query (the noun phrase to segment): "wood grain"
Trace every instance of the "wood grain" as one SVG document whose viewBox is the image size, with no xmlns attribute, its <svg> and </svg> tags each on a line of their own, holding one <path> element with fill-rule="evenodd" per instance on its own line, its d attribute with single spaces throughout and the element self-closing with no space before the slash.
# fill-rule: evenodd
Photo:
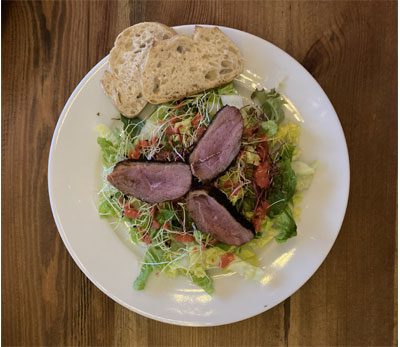
<svg viewBox="0 0 400 347">
<path fill-rule="evenodd" d="M 6 346 L 58 345 L 145 346 L 334 346 L 386 346 L 397 345 L 395 309 L 397 302 L 396 244 L 397 136 L 397 3 L 387 1 L 351 2 L 181 1 L 126 1 L 2 2 L 2 185 L 2 344 Z M 168 325 L 144 318 L 123 308 L 104 295 L 85 278 L 68 254 L 57 232 L 50 209 L 47 188 L 47 164 L 50 142 L 56 122 L 64 104 L 76 85 L 95 63 L 108 53 L 117 34 L 127 26 L 144 20 L 164 22 L 169 25 L 193 23 L 208 23 L 234 27 L 262 37 L 282 48 L 303 64 L 323 87 L 339 115 L 349 147 L 351 168 L 351 190 L 347 213 L 340 235 L 326 260 L 313 277 L 297 292 L 283 303 L 259 316 L 231 325 L 212 328 L 187 328 Z"/>
</svg>

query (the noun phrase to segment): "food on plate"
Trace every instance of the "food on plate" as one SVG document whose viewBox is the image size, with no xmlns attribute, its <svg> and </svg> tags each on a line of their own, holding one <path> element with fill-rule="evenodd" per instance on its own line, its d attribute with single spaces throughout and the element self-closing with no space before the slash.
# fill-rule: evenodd
<svg viewBox="0 0 400 347">
<path fill-rule="evenodd" d="M 261 281 L 266 276 L 260 264 L 257 252 L 272 240 L 281 243 L 297 235 L 296 221 L 300 216 L 299 204 L 303 193 L 310 185 L 317 166 L 300 161 L 301 152 L 299 148 L 300 125 L 290 113 L 290 102 L 277 90 L 260 88 L 240 94 L 233 79 L 241 68 L 241 58 L 238 49 L 216 29 L 197 27 L 194 36 L 188 42 L 207 42 L 210 47 L 222 45 L 238 59 L 228 80 L 217 80 L 199 89 L 191 89 L 198 81 L 195 73 L 187 74 L 186 60 L 179 60 L 182 69 L 170 74 L 167 91 L 160 87 L 159 92 L 174 98 L 155 106 L 149 113 L 141 112 L 137 118 L 128 118 L 122 114 L 111 129 L 103 125 L 98 127 L 103 167 L 103 184 L 99 194 L 99 214 L 128 232 L 133 243 L 145 246 L 146 250 L 134 288 L 142 290 L 153 272 L 170 276 L 185 276 L 208 293 L 213 293 L 213 275 L 219 272 L 235 272 L 246 278 Z M 176 36 L 156 43 L 147 53 L 149 59 L 153 48 L 168 47 L 183 37 Z M 198 65 L 209 67 L 216 57 L 212 54 L 197 61 Z M 182 45 L 182 53 L 175 49 L 174 54 L 186 55 Z M 196 50 L 197 44 L 185 46 Z M 169 58 L 158 60 L 163 65 Z M 154 66 L 147 62 L 144 69 Z M 153 74 L 162 77 L 161 70 Z"/>
<path fill-rule="evenodd" d="M 103 88 L 121 114 L 129 118 L 133 118 L 141 112 L 148 102 L 155 104 L 171 101 L 190 95 L 223 85 L 231 81 L 241 72 L 243 64 L 241 54 L 239 50 L 228 37 L 217 28 L 213 28 L 197 26 L 193 38 L 182 35 L 177 35 L 174 30 L 160 23 L 152 22 L 146 22 L 133 25 L 119 34 L 110 53 L 109 62 L 109 68 L 104 74 L 102 81 Z"/>
<path fill-rule="evenodd" d="M 116 188 L 124 194 L 128 196 L 132 196 L 149 203 L 157 203 L 166 201 L 175 200 L 185 195 L 190 189 L 192 178 L 190 168 L 188 165 L 181 163 L 168 163 L 146 162 L 133 161 L 128 159 L 120 162 L 116 164 L 111 174 L 107 176 L 108 181 Z"/>
<path fill-rule="evenodd" d="M 200 181 L 205 182 L 214 178 L 228 167 L 237 155 L 240 149 L 243 130 L 243 119 L 239 110 L 235 107 L 229 106 L 225 106 L 216 114 L 212 122 L 207 129 L 205 133 L 192 152 L 189 158 L 189 162 L 193 173 Z"/>
<path fill-rule="evenodd" d="M 150 103 L 157 104 L 178 99 L 226 84 L 234 79 L 241 72 L 243 65 L 241 53 L 229 38 L 216 27 L 212 28 L 196 26 L 193 38 L 182 35 L 177 35 L 167 40 L 156 42 L 149 52 L 142 76 L 143 95 Z"/>
<path fill-rule="evenodd" d="M 165 40 L 172 37 L 177 34 L 173 29 L 160 23 L 150 22 L 144 22 L 132 26 L 126 29 L 119 34 L 110 53 L 109 62 L 109 71 L 105 72 L 102 81 L 103 88 L 105 92 L 111 99 L 120 112 L 127 117 L 134 117 L 140 113 L 147 103 L 147 101 L 143 96 L 141 83 L 143 67 L 150 49 L 155 42 Z"/>
<path fill-rule="evenodd" d="M 242 225 L 230 214 L 228 210 L 213 197 L 208 194 L 205 190 L 196 190 L 190 192 L 186 200 L 189 214 L 198 229 L 205 233 L 209 233 L 215 237 L 219 241 L 229 245 L 239 246 L 253 239 L 253 232 Z"/>
</svg>

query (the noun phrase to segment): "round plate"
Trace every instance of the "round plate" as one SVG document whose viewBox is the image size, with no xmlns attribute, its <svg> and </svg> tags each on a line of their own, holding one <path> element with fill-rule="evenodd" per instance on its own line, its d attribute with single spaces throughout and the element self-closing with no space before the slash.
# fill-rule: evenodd
<svg viewBox="0 0 400 347">
<path fill-rule="evenodd" d="M 215 294 L 210 296 L 184 278 L 171 279 L 164 276 L 152 276 L 144 291 L 135 291 L 131 286 L 139 271 L 142 249 L 133 246 L 105 220 L 99 218 L 96 207 L 101 172 L 100 151 L 96 142 L 97 134 L 95 129 L 98 124 L 112 125 L 119 114 L 102 91 L 100 80 L 106 67 L 108 56 L 99 62 L 83 79 L 72 94 L 62 112 L 55 130 L 50 151 L 48 175 L 49 194 L 53 214 L 60 234 L 69 252 L 79 267 L 92 282 L 107 295 L 123 306 L 145 316 L 172 324 L 198 326 L 212 326 L 230 323 L 254 316 L 273 307 L 287 298 L 303 285 L 318 268 L 329 252 L 339 232 L 345 213 L 349 189 L 349 160 L 344 134 L 334 109 L 322 89 L 310 74 L 297 62 L 282 50 L 258 37 L 235 29 L 220 27 L 239 47 L 245 59 L 245 68 L 240 80 L 254 86 L 258 84 L 271 88 L 283 80 L 282 91 L 299 111 L 302 130 L 300 144 L 305 162 L 318 160 L 319 166 L 311 187 L 304 196 L 301 219 L 298 223 L 298 236 L 283 244 L 272 242 L 262 251 L 262 264 L 266 275 L 261 283 L 243 279 L 236 275 L 221 276 L 215 279 Z M 180 33 L 191 34 L 195 26 L 188 25 L 175 28 Z"/>
</svg>

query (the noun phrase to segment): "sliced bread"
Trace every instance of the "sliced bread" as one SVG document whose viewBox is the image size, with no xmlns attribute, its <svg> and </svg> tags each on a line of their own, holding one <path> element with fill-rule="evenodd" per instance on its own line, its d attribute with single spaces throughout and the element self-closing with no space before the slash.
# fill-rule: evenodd
<svg viewBox="0 0 400 347">
<path fill-rule="evenodd" d="M 151 103 L 156 104 L 182 98 L 205 90 L 223 85 L 231 81 L 241 72 L 243 65 L 242 57 L 239 50 L 229 38 L 216 27 L 212 28 L 206 27 L 196 27 L 193 38 L 187 36 L 179 35 L 166 40 L 155 42 L 153 46 L 149 51 L 146 63 L 142 72 L 142 90 L 144 98 Z"/>
<path fill-rule="evenodd" d="M 168 39 L 177 34 L 174 30 L 163 24 L 152 22 L 144 22 L 132 26 L 126 29 L 119 34 L 110 53 L 109 64 L 110 71 L 106 71 L 102 80 L 102 84 L 106 94 L 111 97 L 114 104 L 122 114 L 128 117 L 133 117 L 140 113 L 148 101 L 143 96 L 141 84 L 142 70 L 148 54 L 149 50 L 156 41 Z"/>
</svg>

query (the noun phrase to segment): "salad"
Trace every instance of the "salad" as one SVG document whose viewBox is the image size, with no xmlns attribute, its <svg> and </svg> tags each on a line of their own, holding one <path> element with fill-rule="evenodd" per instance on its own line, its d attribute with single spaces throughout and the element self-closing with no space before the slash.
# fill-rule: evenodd
<svg viewBox="0 0 400 347">
<path fill-rule="evenodd" d="M 300 127 L 297 123 L 290 122 L 285 115 L 287 100 L 276 90 L 254 90 L 249 99 L 241 97 L 235 88 L 234 83 L 179 100 L 158 105 L 146 111 L 149 115 L 142 118 L 127 118 L 121 115 L 117 126 L 111 129 L 103 125 L 98 126 L 99 137 L 97 141 L 101 149 L 103 166 L 103 181 L 99 196 L 98 212 L 101 217 L 106 218 L 115 226 L 124 224 L 133 244 L 143 244 L 147 247 L 139 273 L 134 283 L 134 289 L 143 290 L 152 273 L 175 277 L 179 275 L 185 276 L 210 294 L 214 291 L 213 274 L 222 271 L 236 272 L 246 278 L 261 281 L 264 276 L 256 251 L 272 241 L 281 243 L 297 235 L 296 221 L 300 213 L 298 205 L 303 192 L 310 186 L 316 167 L 315 163 L 310 165 L 299 160 L 300 150 L 298 146 Z M 253 225 L 255 234 L 252 240 L 240 246 L 230 246 L 217 241 L 213 236 L 198 229 L 190 217 L 184 199 L 152 204 L 125 195 L 110 184 L 106 178 L 118 162 L 126 159 L 179 162 L 184 162 L 208 127 L 219 110 L 227 104 L 239 108 L 245 124 L 239 153 L 227 170 L 211 182 L 212 186 L 224 194 L 236 210 Z"/>
</svg>

